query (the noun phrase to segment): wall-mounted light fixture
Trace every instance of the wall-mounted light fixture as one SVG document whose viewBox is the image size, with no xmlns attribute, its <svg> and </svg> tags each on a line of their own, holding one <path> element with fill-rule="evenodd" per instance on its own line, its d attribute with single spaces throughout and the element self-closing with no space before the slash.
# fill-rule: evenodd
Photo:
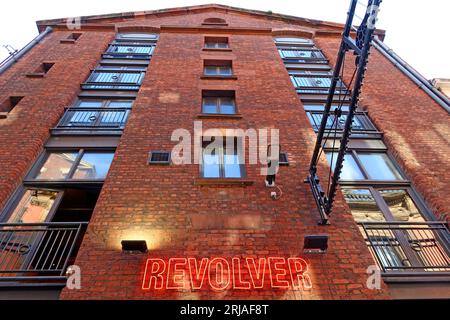
<svg viewBox="0 0 450 320">
<path fill-rule="evenodd" d="M 327 251 L 328 245 L 328 235 L 326 234 L 321 234 L 319 235 L 305 235 L 304 238 L 304 245 L 303 249 L 304 253 L 324 253 Z"/>
<path fill-rule="evenodd" d="M 139 252 L 144 253 L 148 251 L 148 249 L 147 244 L 145 240 L 122 240 L 121 243 L 123 252 Z"/>
</svg>

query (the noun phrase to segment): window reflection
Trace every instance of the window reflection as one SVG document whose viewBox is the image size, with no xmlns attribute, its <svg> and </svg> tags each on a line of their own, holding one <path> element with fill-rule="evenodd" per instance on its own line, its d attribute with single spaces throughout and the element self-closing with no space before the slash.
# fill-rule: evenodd
<svg viewBox="0 0 450 320">
<path fill-rule="evenodd" d="M 39 171 L 35 178 L 41 180 L 62 180 L 66 178 L 78 154 L 74 152 L 56 152 L 50 154 L 44 164 Z"/>
<path fill-rule="evenodd" d="M 402 189 L 398 190 L 381 190 L 379 191 L 394 218 L 395 221 L 406 222 L 424 222 L 425 220 L 421 214 L 411 198 L 408 194 L 406 190 Z"/>
<path fill-rule="evenodd" d="M 365 168 L 369 175 L 370 179 L 377 180 L 400 180 L 401 176 L 395 168 L 393 164 L 385 153 L 358 153 L 358 156 Z"/>
<path fill-rule="evenodd" d="M 355 221 L 360 222 L 375 222 L 386 221 L 384 216 L 382 212 L 379 208 L 373 196 L 369 190 L 365 189 L 343 189 L 344 197 L 350 208 Z"/>
<path fill-rule="evenodd" d="M 74 174 L 72 178 L 74 179 L 91 180 L 103 179 L 106 177 L 114 155 L 113 153 L 85 152 L 80 161 Z"/>
<path fill-rule="evenodd" d="M 10 223 L 37 223 L 46 221 L 47 216 L 55 201 L 59 192 L 55 191 L 41 190 L 27 190 L 23 196 L 10 217 L 7 222 Z"/>
<path fill-rule="evenodd" d="M 342 180 L 363 180 L 364 176 L 353 158 L 350 154 L 346 154 L 344 158 L 343 166 L 340 178 Z M 337 152 L 330 152 L 326 154 L 327 159 L 330 164 L 331 164 L 332 170 L 334 170 L 338 154 Z"/>
</svg>

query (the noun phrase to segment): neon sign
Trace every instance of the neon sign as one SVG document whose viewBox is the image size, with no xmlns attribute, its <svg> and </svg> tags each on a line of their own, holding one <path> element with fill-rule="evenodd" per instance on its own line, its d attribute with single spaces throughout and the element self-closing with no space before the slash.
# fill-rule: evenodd
<svg viewBox="0 0 450 320">
<path fill-rule="evenodd" d="M 255 258 L 251 257 L 244 258 L 238 257 L 216 257 L 212 258 L 170 258 L 166 260 L 158 258 L 149 258 L 146 262 L 142 286 L 142 290 L 184 290 L 189 289 L 196 290 L 208 288 L 217 291 L 232 289 L 244 290 L 277 288 L 282 289 L 305 290 L 312 288 L 311 278 L 308 274 L 308 265 L 304 259 L 293 257 L 288 258 L 280 257 Z"/>
</svg>

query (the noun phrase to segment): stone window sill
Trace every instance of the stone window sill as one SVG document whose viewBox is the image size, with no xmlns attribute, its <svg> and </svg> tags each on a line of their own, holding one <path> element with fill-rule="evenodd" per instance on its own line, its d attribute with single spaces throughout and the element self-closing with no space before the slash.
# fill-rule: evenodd
<svg viewBox="0 0 450 320">
<path fill-rule="evenodd" d="M 229 76 L 217 75 L 203 75 L 199 78 L 206 80 L 237 80 L 237 76 L 233 75 Z"/>
<path fill-rule="evenodd" d="M 25 77 L 32 78 L 41 78 L 45 77 L 45 73 L 29 73 L 25 75 L 27 76 Z"/>
<path fill-rule="evenodd" d="M 59 43 L 73 44 L 77 41 L 74 39 L 64 39 L 59 41 L 61 42 Z"/>
<path fill-rule="evenodd" d="M 215 119 L 242 119 L 242 115 L 240 114 L 215 114 L 201 113 L 197 115 L 197 118 L 203 118 L 208 119 L 206 118 Z"/>
<path fill-rule="evenodd" d="M 230 48 L 204 48 L 201 50 L 205 51 L 218 52 L 230 52 L 233 50 Z"/>
<path fill-rule="evenodd" d="M 243 186 L 249 186 L 254 184 L 254 181 L 249 179 L 243 178 L 196 178 L 198 179 L 194 179 L 194 185 L 203 186 L 217 186 L 224 185 Z"/>
</svg>

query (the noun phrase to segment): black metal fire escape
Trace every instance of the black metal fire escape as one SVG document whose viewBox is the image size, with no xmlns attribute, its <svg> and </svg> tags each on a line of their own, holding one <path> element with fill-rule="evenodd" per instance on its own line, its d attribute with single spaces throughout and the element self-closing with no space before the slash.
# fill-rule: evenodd
<svg viewBox="0 0 450 320">
<path fill-rule="evenodd" d="M 351 5 L 349 10 L 335 67 L 333 77 L 323 115 L 318 133 L 314 152 L 310 164 L 309 175 L 307 179 L 310 185 L 320 213 L 320 224 L 327 224 L 328 220 L 333 208 L 333 204 L 342 169 L 345 153 L 346 153 L 355 113 L 358 103 L 364 78 L 372 41 L 373 39 L 379 6 L 382 0 L 369 0 L 364 4 L 357 0 L 351 0 Z M 333 173 L 330 169 L 326 191 L 322 189 L 319 178 L 317 174 L 317 165 L 324 146 L 330 137 L 331 131 L 327 129 L 332 104 L 335 100 L 336 88 L 341 79 L 344 75 L 345 65 L 345 56 L 352 51 L 356 57 L 356 66 L 347 91 L 342 98 L 341 92 L 338 96 L 340 102 L 334 112 L 332 129 L 337 127 L 336 123 L 341 116 L 341 109 L 344 102 L 350 95 L 350 104 L 343 131 L 340 140 L 340 144 Z M 357 5 L 366 8 L 365 15 L 362 17 L 357 16 Z M 353 27 L 355 18 L 359 18 L 361 20 L 358 28 Z M 333 147 L 336 139 L 336 130 L 333 139 Z M 331 162 L 333 163 L 334 153 L 333 153 Z"/>
</svg>

